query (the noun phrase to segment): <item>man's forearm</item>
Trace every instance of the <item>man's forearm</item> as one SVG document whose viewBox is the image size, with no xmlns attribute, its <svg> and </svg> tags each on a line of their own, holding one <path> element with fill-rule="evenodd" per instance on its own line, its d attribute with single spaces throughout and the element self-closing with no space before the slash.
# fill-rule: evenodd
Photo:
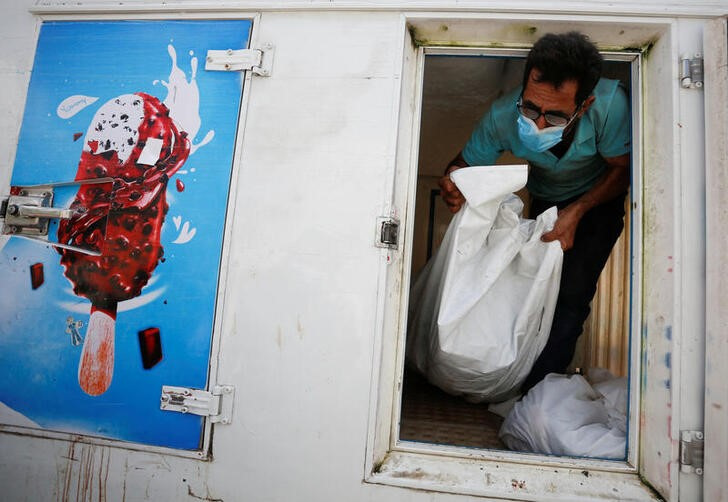
<svg viewBox="0 0 728 502">
<path fill-rule="evenodd" d="M 608 170 L 591 189 L 586 192 L 569 206 L 572 209 L 577 211 L 582 215 L 591 209 L 618 196 L 627 191 L 629 184 L 629 154 L 608 159 L 609 166 Z"/>
<path fill-rule="evenodd" d="M 469 165 L 464 159 L 462 155 L 462 151 L 457 154 L 457 155 L 448 165 L 444 173 L 444 177 L 448 175 L 454 170 L 464 167 L 468 167 Z"/>
</svg>

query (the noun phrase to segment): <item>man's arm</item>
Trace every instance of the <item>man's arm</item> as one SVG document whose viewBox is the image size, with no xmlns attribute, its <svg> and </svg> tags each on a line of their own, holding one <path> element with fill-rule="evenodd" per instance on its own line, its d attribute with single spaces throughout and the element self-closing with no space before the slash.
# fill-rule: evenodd
<svg viewBox="0 0 728 502">
<path fill-rule="evenodd" d="M 559 240 L 564 251 L 570 249 L 573 245 L 576 229 L 580 220 L 587 211 L 598 205 L 608 201 L 628 190 L 630 178 L 630 153 L 615 157 L 605 158 L 608 165 L 608 170 L 593 187 L 574 202 L 560 210 L 553 229 L 542 236 L 542 241 L 549 242 Z"/>
<path fill-rule="evenodd" d="M 442 178 L 437 182 L 441 189 L 441 195 L 451 213 L 457 213 L 465 202 L 465 198 L 456 186 L 450 179 L 449 174 L 454 170 L 470 166 L 464 159 L 460 151 L 455 158 L 449 163 Z"/>
</svg>

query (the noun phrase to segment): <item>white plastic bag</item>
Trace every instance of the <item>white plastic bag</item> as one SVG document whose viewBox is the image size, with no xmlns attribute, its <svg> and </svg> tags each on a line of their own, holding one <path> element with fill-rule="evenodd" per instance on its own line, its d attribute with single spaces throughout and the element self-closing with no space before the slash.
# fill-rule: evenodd
<svg viewBox="0 0 728 502">
<path fill-rule="evenodd" d="M 408 360 L 434 384 L 451 394 L 462 395 L 474 402 L 503 400 L 516 394 L 548 338 L 558 291 L 563 254 L 558 241 L 545 243 L 540 240 L 542 234 L 552 228 L 557 216 L 556 208 L 552 207 L 534 221 L 521 218 L 523 202 L 511 193 L 526 185 L 527 166 L 478 166 L 453 171 L 451 178 L 468 201 L 452 220 L 440 248 L 422 272 L 411 291 L 407 347 Z"/>
<path fill-rule="evenodd" d="M 582 375 L 570 375 L 550 374 L 530 390 L 521 401 L 517 402 L 503 423 L 498 435 L 511 450 L 560 455 L 593 457 L 609 459 L 624 459 L 626 451 L 627 378 L 613 378 L 607 371 L 593 387 Z"/>
</svg>

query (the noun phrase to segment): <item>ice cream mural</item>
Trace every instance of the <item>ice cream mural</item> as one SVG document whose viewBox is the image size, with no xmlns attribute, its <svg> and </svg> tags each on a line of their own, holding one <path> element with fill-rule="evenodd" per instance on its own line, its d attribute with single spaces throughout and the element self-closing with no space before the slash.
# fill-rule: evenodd
<svg viewBox="0 0 728 502">
<path fill-rule="evenodd" d="M 57 193 L 54 203 L 71 209 L 71 217 L 51 222 L 47 246 L 17 238 L 0 238 L 0 274 L 14 294 L 0 297 L 0 366 L 6 370 L 0 388 L 0 423 L 17 423 L 16 415 L 37 427 L 180 448 L 196 448 L 200 442 L 201 419 L 159 411 L 161 385 L 206 386 L 226 209 L 242 85 L 241 73 L 198 72 L 198 59 L 209 49 L 246 48 L 250 21 L 81 22 L 44 22 L 40 36 L 11 184 L 17 186 L 75 181 L 80 183 Z M 26 396 L 48 394 L 45 407 Z"/>
<path fill-rule="evenodd" d="M 65 248 L 58 248 L 67 278 L 72 282 L 74 293 L 89 299 L 93 303 L 79 368 L 79 384 L 89 395 L 97 395 L 106 391 L 112 379 L 114 356 L 114 328 L 118 303 L 139 296 L 163 255 L 163 249 L 160 243 L 161 230 L 168 208 L 166 201 L 166 185 L 188 158 L 190 147 L 187 133 L 178 129 L 169 109 L 155 97 L 142 93 L 121 95 L 104 104 L 96 113 L 86 135 L 76 180 L 112 177 L 112 184 L 82 185 L 70 207 L 75 211 L 73 217 L 60 223 L 57 236 L 60 243 L 86 247 L 99 252 L 100 256 L 85 254 Z"/>
</svg>

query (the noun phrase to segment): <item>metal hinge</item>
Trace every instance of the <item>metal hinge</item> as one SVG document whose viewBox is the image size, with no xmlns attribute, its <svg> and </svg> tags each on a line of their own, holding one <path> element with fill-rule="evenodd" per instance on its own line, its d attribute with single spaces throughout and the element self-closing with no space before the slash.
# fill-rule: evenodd
<svg viewBox="0 0 728 502">
<path fill-rule="evenodd" d="M 207 50 L 205 69 L 209 71 L 245 71 L 250 70 L 256 75 L 268 77 L 271 73 L 274 51 L 274 46 L 270 44 L 265 44 L 261 48 L 233 50 L 234 49 L 220 50 Z"/>
<path fill-rule="evenodd" d="M 698 475 L 703 475 L 703 457 L 704 439 L 702 431 L 685 430 L 680 432 L 680 470 L 684 473 L 694 473 Z"/>
<path fill-rule="evenodd" d="M 173 411 L 198 415 L 208 417 L 211 423 L 231 424 L 234 396 L 234 385 L 214 385 L 211 392 L 197 389 L 169 386 L 163 386 L 160 401 L 160 409 L 167 411 Z"/>
<path fill-rule="evenodd" d="M 703 88 L 703 59 L 702 54 L 696 53 L 693 58 L 685 57 L 680 58 L 680 83 L 683 88 Z"/>
<path fill-rule="evenodd" d="M 398 245 L 399 231 L 399 222 L 397 219 L 390 217 L 379 217 L 377 220 L 377 234 L 375 244 L 378 247 L 393 249 L 397 249 Z"/>
</svg>

